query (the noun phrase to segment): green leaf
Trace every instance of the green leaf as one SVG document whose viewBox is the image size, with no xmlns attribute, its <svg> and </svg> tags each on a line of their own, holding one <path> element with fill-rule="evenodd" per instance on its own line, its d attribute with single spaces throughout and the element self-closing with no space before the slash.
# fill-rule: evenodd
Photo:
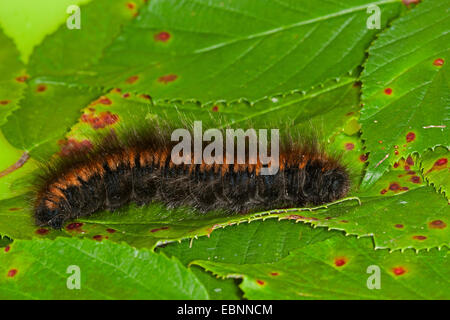
<svg viewBox="0 0 450 320">
<path fill-rule="evenodd" d="M 306 2 L 262 1 L 153 0 L 142 10 L 142 14 L 131 24 L 124 28 L 123 32 L 105 52 L 105 56 L 97 66 L 87 69 L 84 75 L 75 75 L 70 81 L 108 87 L 118 87 L 128 91 L 152 94 L 155 100 L 178 99 L 185 100 L 194 99 L 205 103 L 219 101 L 235 101 L 243 98 L 252 102 L 263 98 L 294 91 L 304 91 L 332 79 L 346 76 L 353 71 L 362 63 L 366 49 L 378 30 L 366 28 L 367 7 L 372 4 L 378 5 L 382 11 L 381 22 L 382 27 L 401 12 L 402 5 L 400 0 L 351 0 L 339 2 L 326 2 L 315 0 Z"/>
<path fill-rule="evenodd" d="M 337 154 L 341 156 L 341 162 L 347 169 L 350 173 L 351 185 L 352 190 L 357 192 L 367 159 L 367 157 L 364 153 L 362 143 L 358 135 L 359 134 L 349 135 L 345 134 L 345 130 L 355 124 L 355 117 L 349 118 L 347 123 L 344 127 L 343 132 L 330 136 L 328 148 Z"/>
<path fill-rule="evenodd" d="M 101 55 L 104 50 L 118 34 L 122 26 L 132 20 L 137 13 L 140 5 L 134 4 L 129 8 L 130 1 L 120 0 L 98 0 L 81 7 L 81 30 L 69 29 L 64 25 L 37 47 L 30 59 L 28 70 L 33 78 L 30 82 L 24 98 L 21 102 L 21 108 L 11 115 L 3 128 L 4 135 L 14 147 L 28 151 L 33 157 L 46 160 L 51 155 L 59 150 L 58 142 L 75 122 L 79 116 L 78 112 L 101 94 L 101 89 L 83 87 L 79 88 L 73 87 L 71 83 L 63 81 L 52 81 L 49 76 L 72 73 L 96 61 Z"/>
<path fill-rule="evenodd" d="M 45 228 L 40 228 L 34 225 L 34 221 L 30 212 L 30 205 L 31 199 L 23 195 L 15 197 L 0 200 L 0 235 L 5 235 L 13 239 L 30 239 L 47 237 L 45 238 L 53 239 L 59 236 L 64 236 L 64 232 L 57 230 L 49 230 Z"/>
<path fill-rule="evenodd" d="M 444 193 L 449 200 L 450 193 L 449 195 L 450 185 L 450 174 L 448 162 L 449 156 L 450 151 L 442 147 L 438 147 L 433 151 L 428 151 L 420 158 L 421 162 L 422 174 L 426 180 L 429 184 L 433 185 L 436 191 Z"/>
<path fill-rule="evenodd" d="M 29 69 L 30 74 L 34 77 L 42 76 L 44 80 L 49 76 L 77 73 L 82 69 L 97 61 L 101 56 L 104 50 L 113 40 L 119 33 L 122 27 L 133 19 L 137 14 L 142 2 L 134 2 L 127 0 L 96 0 L 80 7 L 80 29 L 70 29 L 65 25 L 61 26 L 55 33 L 47 37 L 44 42 L 37 47 L 30 58 Z"/>
<path fill-rule="evenodd" d="M 23 194 L 26 187 L 22 182 L 26 181 L 31 173 L 37 168 L 35 161 L 29 158 L 28 154 L 11 146 L 4 137 L 2 132 L 0 130 L 0 150 L 2 150 L 2 156 L 0 159 L 0 199 L 5 199 L 14 197 Z"/>
<path fill-rule="evenodd" d="M 25 92 L 25 96 L 21 102 L 21 107 L 11 114 L 2 128 L 4 135 L 11 144 L 18 149 L 26 151 L 37 160 L 46 159 L 59 150 L 58 142 L 75 122 L 80 114 L 80 110 L 101 93 L 94 90 L 80 88 L 68 87 L 63 84 L 56 84 L 42 83 L 36 80 L 31 80 Z"/>
<path fill-rule="evenodd" d="M 323 139 L 329 139 L 338 132 L 342 131 L 351 118 L 359 113 L 359 88 L 354 85 L 356 78 L 345 77 L 339 81 L 330 81 L 305 93 L 296 93 L 262 100 L 252 105 L 245 102 L 237 102 L 229 104 L 223 104 L 219 103 L 213 106 L 202 106 L 197 102 L 192 101 L 174 102 L 154 102 L 148 95 L 136 94 L 116 89 L 90 103 L 84 110 L 79 122 L 68 135 L 68 138 L 74 138 L 78 140 L 90 139 L 104 129 L 105 132 L 116 126 L 116 122 L 126 128 L 131 126 L 150 125 L 157 120 L 169 121 L 172 125 L 186 126 L 186 122 L 202 121 L 204 128 L 213 126 L 223 128 L 233 127 L 244 128 L 250 127 L 257 128 L 278 128 L 282 130 L 288 127 L 305 127 L 310 130 L 316 130 Z M 115 122 L 111 124 L 103 120 L 108 114 L 115 118 Z M 142 119 L 148 120 L 142 125 Z M 289 118 L 289 123 L 285 120 Z"/>
<path fill-rule="evenodd" d="M 56 30 L 59 25 L 65 22 L 66 19 L 69 15 L 65 12 L 70 5 L 80 5 L 88 2 L 91 0 L 60 0 L 56 1 L 52 0 L 31 1 L 27 0 L 16 0 L 14 1 L 0 1 L 0 23 L 5 31 L 15 42 L 21 54 L 22 59 L 26 64 L 34 47 L 42 41 L 46 35 L 51 33 Z"/>
<path fill-rule="evenodd" d="M 0 126 L 4 123 L 6 118 L 13 110 L 17 108 L 17 104 L 20 99 L 25 88 L 24 78 L 25 74 L 25 68 L 23 64 L 19 59 L 17 50 L 12 40 L 7 37 L 0 28 L 0 109 Z"/>
<path fill-rule="evenodd" d="M 415 152 L 421 153 L 438 145 L 449 147 L 448 130 L 449 126 L 450 84 L 449 64 L 450 60 L 450 25 L 449 0 L 441 1 L 424 1 L 410 13 L 395 21 L 390 28 L 383 32 L 369 49 L 369 57 L 365 65 L 361 78 L 363 84 L 362 95 L 363 108 L 361 114 L 362 135 L 367 151 L 370 151 L 370 161 L 362 186 L 367 187 L 377 181 L 388 167 L 400 158 Z"/>
<path fill-rule="evenodd" d="M 9 251 L 0 253 L 0 298 L 5 299 L 182 299 L 208 299 L 208 294 L 205 288 L 191 271 L 182 266 L 180 262 L 174 258 L 170 259 L 163 255 L 154 253 L 148 250 L 138 250 L 122 244 L 117 244 L 107 241 L 101 243 L 93 241 L 61 238 L 54 240 L 14 241 Z M 79 266 L 81 283 L 80 290 L 67 288 L 68 278 L 75 272 L 67 271 L 69 266 Z"/>
<path fill-rule="evenodd" d="M 192 272 L 205 287 L 211 300 L 238 300 L 242 299 L 242 292 L 239 288 L 237 284 L 235 279 L 223 279 L 219 277 L 213 276 L 212 274 L 197 266 L 192 266 L 189 268 Z"/>
<path fill-rule="evenodd" d="M 244 278 L 240 286 L 244 293 L 244 297 L 250 299 L 450 299 L 449 280 L 450 272 L 448 250 L 433 250 L 417 254 L 411 250 L 403 253 L 399 252 L 390 253 L 386 250 L 373 250 L 371 238 L 359 239 L 352 237 L 337 236 L 330 239 L 310 245 L 295 251 L 287 257 L 275 263 L 253 264 L 238 264 L 199 260 L 193 263 L 223 277 Z M 380 269 L 380 289 L 369 289 L 367 283 L 373 283 L 369 277 L 373 274 L 374 270 L 367 272 L 370 266 Z"/>
<path fill-rule="evenodd" d="M 266 221 L 256 221 L 249 223 L 243 223 L 225 228 L 216 230 L 206 237 L 201 237 L 197 239 L 188 240 L 184 240 L 179 243 L 172 243 L 157 249 L 157 252 L 162 252 L 169 256 L 176 256 L 183 264 L 188 264 L 194 260 L 206 260 L 215 262 L 239 264 L 251 264 L 275 262 L 285 257 L 292 251 L 327 239 L 339 233 L 337 232 L 331 232 L 323 228 L 314 229 L 310 226 L 301 224 L 297 224 L 293 221 L 275 221 L 273 218 Z"/>
<path fill-rule="evenodd" d="M 246 264 L 278 261 L 288 255 L 292 250 L 325 240 L 336 234 L 338 232 L 330 232 L 324 229 L 314 229 L 307 225 L 297 224 L 292 221 L 279 221 L 269 220 L 264 222 L 258 221 L 236 225 L 216 230 L 206 237 L 189 240 L 184 240 L 179 243 L 171 243 L 165 246 L 156 248 L 156 252 L 162 252 L 170 257 L 174 256 L 186 265 L 195 260 L 205 260 L 226 263 Z M 210 284 L 215 288 L 207 290 L 212 298 L 219 293 L 223 295 L 219 298 L 237 297 L 235 293 L 237 286 L 233 279 L 217 279 L 196 266 L 190 266 L 192 270 L 209 289 L 211 278 L 215 281 Z M 230 283 L 221 283 L 228 280 Z M 201 275 L 199 270 L 204 271 Z"/>
<path fill-rule="evenodd" d="M 450 230 L 447 226 L 449 222 L 448 204 L 445 198 L 435 193 L 431 187 L 420 187 L 398 195 L 370 197 L 361 197 L 362 205 L 330 207 L 330 209 L 313 216 L 318 220 L 307 221 L 314 225 L 327 227 L 332 229 L 343 230 L 348 234 L 352 234 L 360 236 L 369 236 L 373 235 L 376 248 L 388 248 L 392 250 L 414 248 L 418 250 L 437 247 L 450 246 Z"/>
</svg>

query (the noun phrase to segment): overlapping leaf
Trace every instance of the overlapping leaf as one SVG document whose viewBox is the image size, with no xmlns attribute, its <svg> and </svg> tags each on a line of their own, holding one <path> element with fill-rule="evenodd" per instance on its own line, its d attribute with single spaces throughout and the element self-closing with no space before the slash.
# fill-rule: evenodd
<svg viewBox="0 0 450 320">
<path fill-rule="evenodd" d="M 377 5 L 382 10 L 381 27 L 398 15 L 403 6 L 399 0 L 351 0 L 338 2 L 317 0 L 297 2 L 291 1 L 259 1 L 155 0 L 149 2 L 137 19 L 125 28 L 123 32 L 105 52 L 105 56 L 97 66 L 87 69 L 87 75 L 77 74 L 68 81 L 121 88 L 130 91 L 151 94 L 156 100 L 167 99 L 196 100 L 206 103 L 220 100 L 230 102 L 243 98 L 253 102 L 262 98 L 293 91 L 303 91 L 332 79 L 346 76 L 363 62 L 365 50 L 379 30 L 367 28 L 366 22 L 368 18 L 367 9 L 370 5 Z"/>
<path fill-rule="evenodd" d="M 108 241 L 100 243 L 96 241 L 60 238 L 55 240 L 15 241 L 7 251 L 3 250 L 0 254 L 0 298 L 5 299 L 207 299 L 209 294 L 194 274 L 184 267 L 174 258 L 170 259 L 163 255 L 154 253 L 148 250 L 138 250 L 125 245 L 112 243 Z M 69 285 L 77 275 L 74 270 L 79 270 L 80 289 L 70 289 Z"/>
<path fill-rule="evenodd" d="M 61 139 L 67 131 L 76 121 L 80 110 L 101 94 L 102 90 L 97 88 L 76 88 L 66 81 L 53 81 L 48 78 L 53 75 L 71 74 L 95 62 L 101 55 L 104 50 L 118 34 L 122 26 L 131 21 L 137 14 L 139 5 L 122 0 L 116 0 L 112 1 L 100 0 L 86 5 L 81 8 L 81 29 L 69 29 L 64 25 L 55 33 L 50 36 L 39 46 L 35 50 L 28 65 L 28 71 L 32 77 L 24 98 L 21 103 L 21 108 L 12 114 L 3 128 L 4 133 L 9 142 L 17 148 L 28 151 L 33 156 L 45 160 L 59 149 L 57 141 Z"/>
<path fill-rule="evenodd" d="M 157 248 L 157 252 L 162 252 L 170 256 L 176 256 L 183 264 L 188 264 L 195 260 L 204 260 L 223 263 L 242 264 L 252 264 L 276 262 L 284 258 L 296 249 L 304 247 L 327 239 L 341 232 L 331 232 L 323 228 L 319 228 L 315 229 L 310 226 L 301 224 L 297 224 L 293 221 L 275 221 L 273 218 L 266 221 L 256 221 L 249 223 L 243 223 L 225 228 L 216 230 L 207 237 L 203 237 L 193 240 L 184 240 L 179 243 L 172 243 L 160 248 Z"/>
<path fill-rule="evenodd" d="M 450 152 L 446 148 L 439 147 L 432 151 L 426 152 L 421 158 L 421 166 L 423 170 L 422 175 L 428 182 L 434 186 L 437 191 L 445 194 L 447 198 L 449 198 L 450 182 L 450 173 L 448 161 Z"/>
<path fill-rule="evenodd" d="M 363 108 L 361 113 L 362 137 L 370 154 L 370 162 L 363 183 L 363 187 L 368 187 L 381 177 L 384 171 L 398 159 L 414 152 L 423 152 L 438 145 L 449 147 L 450 91 L 449 61 L 450 57 L 450 23 L 449 0 L 438 1 L 430 0 L 422 3 L 410 13 L 396 20 L 390 28 L 383 32 L 369 49 L 369 56 L 362 75 L 363 88 L 362 93 Z"/>
<path fill-rule="evenodd" d="M 244 293 L 244 297 L 251 299 L 450 299 L 450 294 L 448 278 L 450 275 L 448 250 L 434 250 L 417 254 L 412 250 L 402 253 L 398 252 L 390 253 L 386 250 L 373 250 L 371 239 L 367 238 L 358 240 L 354 237 L 337 236 L 324 241 L 304 247 L 295 251 L 287 257 L 275 263 L 247 264 L 237 264 L 203 260 L 198 260 L 194 263 L 220 276 L 244 278 L 240 286 Z M 380 288 L 373 288 L 378 284 Z"/>
<path fill-rule="evenodd" d="M 0 62 L 1 60 L 0 69 L 0 125 L 4 123 L 6 118 L 13 110 L 17 108 L 17 104 L 20 99 L 25 88 L 25 78 L 26 80 L 25 68 L 19 57 L 19 54 L 12 40 L 5 35 L 0 28 Z"/>
<path fill-rule="evenodd" d="M 2 128 L 4 135 L 13 146 L 19 149 L 27 152 L 38 160 L 47 159 L 53 154 L 59 150 L 58 142 L 78 118 L 80 109 L 98 96 L 101 92 L 83 88 L 70 88 L 63 84 L 56 84 L 42 83 L 36 80 L 31 80 L 26 90 L 24 97 L 21 102 L 21 108 L 12 113 Z"/>
<path fill-rule="evenodd" d="M 133 2 L 126 0 L 96 0 L 80 7 L 80 29 L 70 29 L 65 25 L 61 26 L 55 33 L 47 37 L 34 51 L 30 59 L 28 69 L 32 77 L 41 77 L 41 82 L 51 76 L 72 74 L 77 73 L 82 69 L 97 61 L 102 55 L 103 51 L 113 40 L 120 32 L 122 27 L 136 17 L 142 2 Z"/>
<path fill-rule="evenodd" d="M 28 175 L 36 169 L 36 163 L 30 159 L 28 154 L 11 146 L 0 131 L 0 148 L 2 151 L 2 156 L 0 159 L 0 199 L 7 199 L 24 193 L 24 185 L 21 183 L 27 180 Z"/>
<path fill-rule="evenodd" d="M 295 249 L 325 240 L 340 232 L 331 232 L 322 228 L 314 229 L 308 225 L 297 224 L 292 221 L 280 221 L 269 220 L 267 221 L 258 221 L 236 225 L 214 231 L 209 236 L 191 240 L 187 239 L 179 243 L 172 243 L 157 249 L 157 252 L 162 252 L 167 255 L 177 257 L 183 264 L 188 265 L 195 260 L 215 261 L 224 263 L 247 264 L 263 263 L 279 261 Z M 225 298 L 234 298 L 236 294 L 232 295 L 235 284 L 233 279 L 218 279 L 197 266 L 191 265 L 191 269 L 207 287 L 209 283 L 218 288 L 209 291 L 212 298 L 219 293 Z"/>
<path fill-rule="evenodd" d="M 65 22 L 68 16 L 67 9 L 72 5 L 83 5 L 91 0 L 43 0 L 37 1 L 17 0 L 15 1 L 2 1 L 0 4 L 0 24 L 8 35 L 14 40 L 21 55 L 22 60 L 27 63 L 34 47 L 40 43 L 47 35 L 55 31 L 58 27 Z"/>
</svg>

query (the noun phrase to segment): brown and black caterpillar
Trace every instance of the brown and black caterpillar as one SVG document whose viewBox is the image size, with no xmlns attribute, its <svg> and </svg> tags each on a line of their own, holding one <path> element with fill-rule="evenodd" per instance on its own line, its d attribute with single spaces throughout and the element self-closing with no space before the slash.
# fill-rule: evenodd
<svg viewBox="0 0 450 320">
<path fill-rule="evenodd" d="M 296 142 L 292 139 L 284 141 L 280 147 L 278 172 L 273 175 L 261 175 L 262 164 L 259 160 L 254 164 L 208 164 L 204 161 L 200 164 L 175 164 L 171 159 L 171 150 L 177 142 L 172 142 L 169 135 L 157 130 L 149 130 L 145 133 L 130 132 L 123 138 L 111 135 L 101 141 L 88 153 L 75 153 L 48 167 L 37 185 L 34 209 L 36 225 L 61 228 L 66 221 L 89 215 L 100 210 L 114 210 L 133 201 L 140 206 L 156 201 L 164 202 L 169 208 L 181 206 L 189 206 L 202 212 L 213 210 L 221 210 L 227 213 L 245 213 L 251 211 L 322 204 L 334 201 L 345 196 L 349 190 L 350 180 L 346 168 L 340 163 L 338 157 L 327 155 L 312 138 L 307 142 Z M 246 148 L 246 160 L 248 157 L 248 148 Z"/>
</svg>

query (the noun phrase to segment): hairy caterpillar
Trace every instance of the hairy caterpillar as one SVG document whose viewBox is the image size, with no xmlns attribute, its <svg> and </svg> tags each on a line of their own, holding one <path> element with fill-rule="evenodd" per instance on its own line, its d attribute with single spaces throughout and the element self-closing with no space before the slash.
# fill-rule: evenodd
<svg viewBox="0 0 450 320">
<path fill-rule="evenodd" d="M 66 221 L 89 215 L 100 210 L 114 210 L 132 201 L 141 206 L 156 201 L 161 201 L 169 207 L 190 206 L 202 212 L 213 210 L 221 210 L 228 213 L 245 213 L 250 211 L 321 204 L 331 202 L 345 196 L 349 189 L 349 175 L 345 167 L 339 163 L 338 157 L 327 155 L 312 138 L 307 142 L 295 142 L 291 139 L 283 142 L 280 148 L 278 173 L 271 175 L 260 175 L 262 165 L 258 159 L 257 164 L 207 164 L 203 161 L 199 164 L 174 164 L 171 159 L 171 150 L 175 144 L 168 135 L 156 130 L 150 130 L 144 133 L 131 132 L 118 139 L 116 135 L 110 135 L 97 144 L 94 149 L 87 153 L 78 152 L 60 160 L 55 166 L 50 164 L 37 187 L 34 210 L 36 224 L 60 229 Z"/>
</svg>

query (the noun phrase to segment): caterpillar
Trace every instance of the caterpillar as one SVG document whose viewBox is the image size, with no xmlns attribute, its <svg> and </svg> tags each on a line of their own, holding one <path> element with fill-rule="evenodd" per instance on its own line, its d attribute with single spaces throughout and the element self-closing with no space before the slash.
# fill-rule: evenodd
<svg viewBox="0 0 450 320">
<path fill-rule="evenodd" d="M 226 214 L 241 213 L 278 208 L 299 207 L 311 204 L 316 205 L 332 202 L 345 196 L 350 188 L 349 174 L 337 156 L 328 155 L 313 138 L 308 141 L 298 142 L 288 139 L 281 144 L 279 155 L 279 171 L 272 175 L 262 175 L 261 170 L 264 166 L 259 160 L 255 163 L 209 164 L 203 159 L 201 163 L 189 163 L 175 164 L 171 157 L 171 151 L 175 144 L 171 140 L 169 135 L 157 130 L 148 130 L 144 133 L 133 131 L 119 139 L 115 133 L 105 137 L 88 152 L 74 152 L 70 156 L 59 159 L 57 163 L 46 167 L 35 190 L 34 209 L 35 223 L 40 226 L 49 226 L 58 230 L 68 221 L 93 214 L 98 211 L 105 210 L 113 211 L 131 202 L 141 206 L 157 201 L 163 203 L 169 208 L 188 206 L 201 212 L 220 210 Z M 246 147 L 246 159 L 250 156 Z"/>
</svg>

